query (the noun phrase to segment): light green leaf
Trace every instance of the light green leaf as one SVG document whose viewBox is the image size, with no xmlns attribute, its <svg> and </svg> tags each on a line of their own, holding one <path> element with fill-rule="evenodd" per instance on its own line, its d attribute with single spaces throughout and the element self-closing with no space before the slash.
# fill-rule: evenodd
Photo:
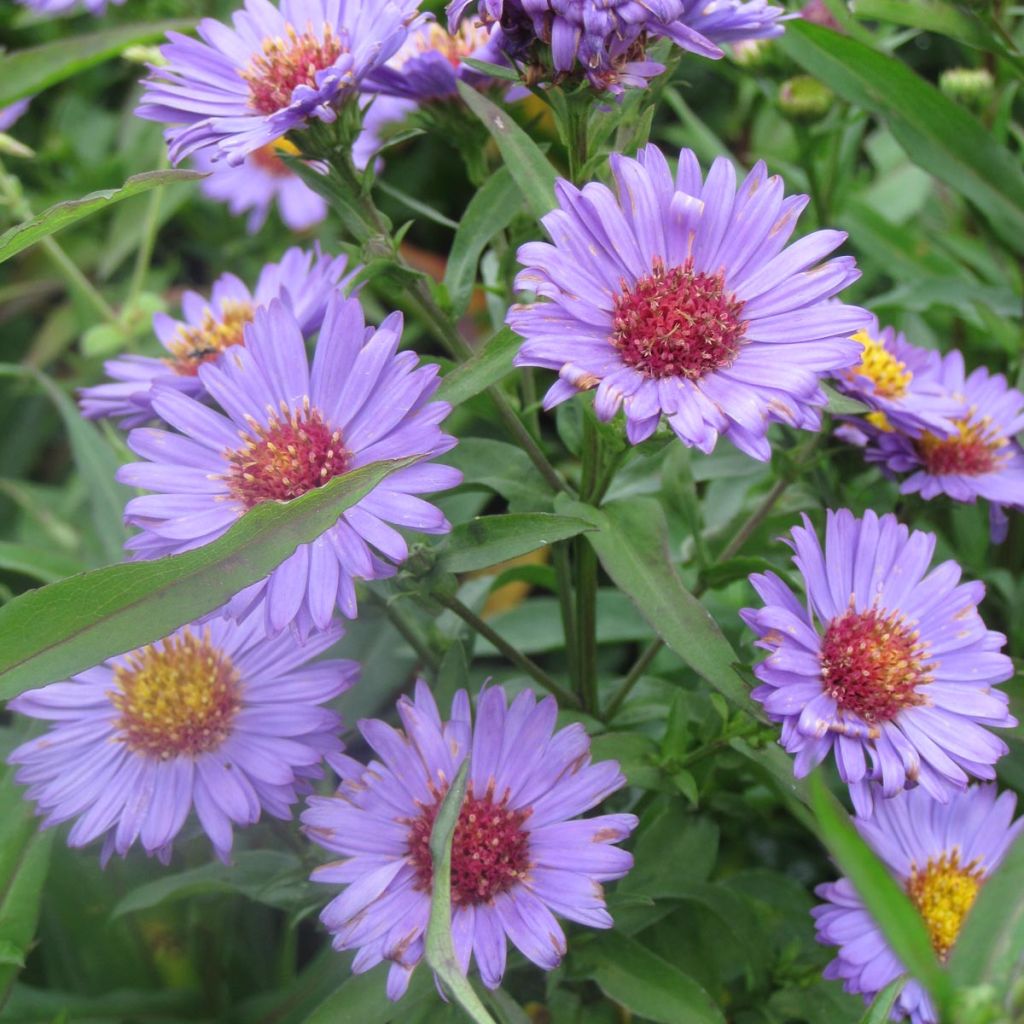
<svg viewBox="0 0 1024 1024">
<path fill-rule="evenodd" d="M 81 416 L 73 400 L 46 374 L 23 366 L 0 364 L 0 376 L 22 377 L 33 382 L 43 390 L 56 407 L 67 433 L 75 464 L 86 486 L 91 517 L 105 562 L 119 561 L 123 556 L 123 545 L 128 535 L 123 523 L 123 510 L 133 492 L 116 481 L 115 474 L 120 465 L 118 457 L 93 424 Z"/>
<path fill-rule="evenodd" d="M 596 529 L 586 534 L 605 570 L 619 588 L 629 596 L 654 630 L 678 656 L 741 711 L 756 714 L 747 685 L 736 670 L 737 655 L 708 612 L 686 588 L 672 564 L 668 549 L 667 532 L 663 507 L 652 498 L 609 503 L 599 511 L 589 506 L 559 498 L 556 502 L 557 511 L 589 520 Z"/>
<path fill-rule="evenodd" d="M 168 31 L 188 32 L 195 25 L 193 20 L 174 20 L 150 24 L 132 24 L 84 35 L 69 35 L 53 42 L 0 56 L 0 108 L 18 99 L 34 95 L 91 67 L 119 55 L 128 47 L 162 39 Z"/>
<path fill-rule="evenodd" d="M 472 111 L 488 129 L 498 146 L 508 169 L 534 214 L 538 219 L 555 207 L 554 187 L 557 174 L 551 163 L 527 133 L 517 125 L 510 115 L 461 80 L 458 85 L 460 95 Z"/>
<path fill-rule="evenodd" d="M 608 996 L 633 1014 L 658 1024 L 725 1024 L 725 1018 L 706 991 L 694 979 L 635 940 L 616 933 L 605 933 L 589 943 L 579 956 L 587 965 L 586 972 Z"/>
<path fill-rule="evenodd" d="M 485 183 L 469 202 L 457 230 L 448 259 L 444 280 L 454 313 L 457 317 L 462 315 L 468 307 L 476 278 L 477 268 L 481 254 L 494 236 L 510 224 L 522 207 L 522 193 L 507 167 L 500 167 Z"/>
<path fill-rule="evenodd" d="M 934 32 L 965 43 L 976 48 L 989 49 L 994 41 L 976 18 L 966 10 L 961 9 L 946 0 L 850 0 L 850 10 L 861 19 L 875 19 Z"/>
<path fill-rule="evenodd" d="M 230 865 L 214 862 L 190 870 L 164 875 L 131 891 L 117 904 L 112 913 L 115 917 L 144 910 L 196 896 L 218 893 L 239 893 L 257 902 L 284 909 L 292 909 L 308 894 L 307 871 L 297 855 L 275 850 L 247 850 L 235 854 Z"/>
<path fill-rule="evenodd" d="M 860 1024 L 887 1024 L 891 1017 L 892 1010 L 895 1005 L 896 1001 L 906 982 L 906 978 L 901 976 L 895 979 L 880 992 L 872 1002 L 861 1019 Z"/>
<path fill-rule="evenodd" d="M 78 560 L 57 550 L 32 546 L 4 541 L 0 541 L 0 569 L 25 575 L 42 583 L 49 583 L 81 570 L 82 566 Z"/>
<path fill-rule="evenodd" d="M 826 408 L 831 415 L 859 415 L 870 411 L 869 407 L 858 400 L 843 394 L 830 385 L 822 383 L 821 386 L 826 395 L 828 400 Z"/>
<path fill-rule="evenodd" d="M 41 900 L 49 865 L 54 831 L 40 832 L 30 804 L 23 800 L 21 792 L 13 780 L 14 768 L 7 768 L 0 780 L 0 1011 L 5 1004 L 34 939 Z"/>
<path fill-rule="evenodd" d="M 1024 182 L 1018 164 L 1008 150 L 998 145 L 983 125 L 966 110 L 951 101 L 901 61 L 885 55 L 864 44 L 823 27 L 802 21 L 793 21 L 776 43 L 791 57 L 848 101 L 886 119 L 894 136 L 914 162 L 975 203 L 1006 243 L 1024 253 Z"/>
<path fill-rule="evenodd" d="M 57 203 L 29 221 L 11 228 L 0 237 L 0 264 L 41 240 L 118 202 L 166 185 L 199 180 L 205 177 L 205 173 L 184 169 L 172 169 L 147 172 L 130 177 L 122 187 L 93 192 L 80 199 Z"/>
<path fill-rule="evenodd" d="M 446 401 L 456 407 L 499 381 L 513 369 L 513 359 L 523 340 L 507 326 L 496 333 L 469 359 L 448 372 L 442 380 L 436 396 L 440 400 Z"/>
<path fill-rule="evenodd" d="M 430 914 L 426 933 L 425 948 L 426 960 L 448 992 L 476 1024 L 496 1024 L 459 966 L 454 949 L 451 931 L 451 868 L 452 844 L 466 790 L 470 763 L 467 756 L 462 763 L 438 811 L 430 837 L 430 849 L 434 870 Z"/>
<path fill-rule="evenodd" d="M 429 999 L 437 999 L 429 973 L 421 970 L 413 975 L 408 990 L 400 1002 L 393 1002 L 386 995 L 386 977 L 390 964 L 385 964 L 369 972 L 351 976 L 329 996 L 305 1019 L 304 1024 L 388 1024 L 407 1020 L 412 1011 Z"/>
<path fill-rule="evenodd" d="M 850 880 L 896 956 L 914 978 L 927 989 L 940 1008 L 948 1007 L 951 991 L 950 978 L 937 962 L 924 921 L 902 888 L 856 830 L 844 808 L 826 786 L 820 771 L 816 770 L 809 779 L 810 803 L 818 824 L 821 837 L 844 875 Z"/>
<path fill-rule="evenodd" d="M 178 627 L 221 606 L 243 588 L 266 577 L 300 545 L 312 542 L 389 474 L 418 461 L 415 457 L 378 462 L 349 473 L 288 503 L 265 502 L 252 509 L 222 537 L 203 547 L 175 556 L 102 568 L 21 595 L 0 608 L 0 633 L 6 638 L 0 654 L 0 698 L 9 698 L 26 689 L 68 677 L 120 653 L 162 638 Z"/>
<path fill-rule="evenodd" d="M 441 564 L 446 571 L 458 573 L 484 569 L 531 552 L 555 542 L 573 537 L 592 528 L 589 522 L 578 518 L 544 513 L 525 513 L 479 517 L 455 527 L 444 545 L 440 558 Z"/>
<path fill-rule="evenodd" d="M 1020 897 L 1024 890 L 1024 840 L 1018 838 L 997 870 L 985 881 L 974 905 L 967 916 L 950 957 L 949 968 L 954 983 L 959 986 L 991 984 L 999 993 L 1009 991 L 1024 959 L 1024 900 Z"/>
</svg>

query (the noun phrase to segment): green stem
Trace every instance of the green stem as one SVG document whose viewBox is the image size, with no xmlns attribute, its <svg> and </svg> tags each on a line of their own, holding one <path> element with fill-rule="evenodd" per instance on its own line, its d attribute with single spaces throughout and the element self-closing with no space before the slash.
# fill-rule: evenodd
<svg viewBox="0 0 1024 1024">
<path fill-rule="evenodd" d="M 73 291 L 103 319 L 116 326 L 119 321 L 116 312 L 70 258 L 56 240 L 47 235 L 40 243 L 52 262 L 65 279 Z M 0 196 L 10 208 L 16 218 L 26 222 L 33 219 L 34 212 L 22 193 L 17 179 L 7 173 L 0 161 Z"/>
<path fill-rule="evenodd" d="M 159 218 L 164 188 L 160 187 L 151 191 L 147 204 L 146 211 L 127 299 L 125 304 L 126 308 L 131 309 L 143 288 L 151 263 L 159 227 Z"/>
<path fill-rule="evenodd" d="M 565 97 L 568 116 L 567 134 L 568 138 L 568 154 L 570 178 L 574 184 L 581 184 L 582 175 L 589 158 L 589 123 L 591 106 L 589 93 L 582 92 Z"/>
<path fill-rule="evenodd" d="M 421 635 L 419 631 L 396 604 L 372 590 L 368 590 L 372 603 L 380 607 L 391 623 L 416 654 L 422 664 L 432 670 L 436 671 L 440 664 L 440 658 L 430 647 Z"/>
<path fill-rule="evenodd" d="M 629 671 L 620 687 L 611 700 L 604 714 L 605 720 L 609 721 L 613 719 L 632 690 L 651 664 L 664 645 L 659 636 L 650 642 Z"/>
<path fill-rule="evenodd" d="M 580 703 L 575 695 L 563 687 L 542 668 L 531 659 L 514 648 L 487 623 L 457 598 L 443 593 L 436 593 L 432 596 L 439 603 L 453 612 L 479 634 L 486 639 L 505 657 L 555 696 L 563 706 L 579 708 Z"/>
<path fill-rule="evenodd" d="M 596 611 L 598 584 L 598 563 L 596 553 L 586 538 L 581 536 L 574 541 L 576 569 L 576 608 L 578 688 L 584 708 L 593 713 L 597 713 L 599 701 L 597 687 L 597 630 Z M 588 409 L 584 414 L 582 444 L 582 466 L 580 492 L 583 501 L 593 502 L 597 491 L 602 452 L 599 435 L 592 415 Z"/>
</svg>

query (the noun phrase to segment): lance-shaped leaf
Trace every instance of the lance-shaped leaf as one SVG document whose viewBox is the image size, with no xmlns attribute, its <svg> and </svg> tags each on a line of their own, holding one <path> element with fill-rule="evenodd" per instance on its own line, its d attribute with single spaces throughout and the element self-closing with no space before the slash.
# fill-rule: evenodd
<svg viewBox="0 0 1024 1024">
<path fill-rule="evenodd" d="M 593 528 L 588 521 L 576 517 L 541 513 L 525 513 L 479 517 L 455 527 L 444 545 L 440 558 L 441 565 L 448 571 L 459 573 L 483 569 L 537 550 L 555 542 L 573 537 Z"/>
<path fill-rule="evenodd" d="M 162 638 L 180 626 L 222 606 L 241 589 L 264 578 L 301 545 L 313 541 L 336 522 L 340 516 L 392 472 L 417 462 L 415 457 L 378 462 L 339 477 L 287 503 L 265 502 L 248 511 L 226 534 L 206 546 L 182 554 L 150 561 L 109 566 L 24 593 L 0 608 L 0 698 L 10 698 L 27 689 L 61 679 L 98 664 L 105 659 Z"/>
<path fill-rule="evenodd" d="M 128 47 L 149 43 L 162 39 L 168 31 L 189 31 L 195 22 L 187 20 L 174 20 L 147 24 L 131 24 L 84 35 L 69 35 L 53 42 L 0 56 L 0 108 L 18 99 L 36 94 L 93 66 L 120 55 Z"/>
<path fill-rule="evenodd" d="M 886 1024 L 891 1018 L 892 1011 L 898 997 L 906 982 L 906 978 L 901 976 L 895 979 L 880 992 L 872 1002 L 861 1019 L 860 1024 Z"/>
<path fill-rule="evenodd" d="M 436 397 L 457 406 L 480 393 L 499 381 L 512 370 L 514 357 L 522 343 L 522 339 L 507 327 L 499 331 L 467 361 L 455 367 L 445 375 L 438 390 Z"/>
<path fill-rule="evenodd" d="M 184 169 L 171 169 L 147 172 L 130 177 L 122 187 L 93 192 L 80 199 L 57 203 L 25 223 L 15 226 L 0 236 L 0 264 L 43 239 L 116 203 L 169 184 L 195 181 L 205 177 L 206 173 Z"/>
<path fill-rule="evenodd" d="M 505 164 L 536 217 L 540 218 L 555 206 L 554 186 L 557 175 L 554 167 L 530 136 L 507 113 L 461 80 L 458 84 L 460 94 L 467 105 L 489 130 L 499 148 Z"/>
</svg>

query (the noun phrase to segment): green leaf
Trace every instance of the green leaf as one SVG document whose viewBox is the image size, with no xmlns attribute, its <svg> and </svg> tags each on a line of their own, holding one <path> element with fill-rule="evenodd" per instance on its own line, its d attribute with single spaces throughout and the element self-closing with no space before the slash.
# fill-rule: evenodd
<svg viewBox="0 0 1024 1024">
<path fill-rule="evenodd" d="M 859 415 L 869 412 L 870 408 L 858 400 L 841 393 L 831 386 L 825 383 L 821 383 L 821 387 L 828 399 L 826 408 L 831 415 Z"/>
<path fill-rule="evenodd" d="M 42 583 L 49 583 L 81 570 L 82 566 L 78 560 L 58 550 L 0 541 L 0 569 L 25 575 Z"/>
<path fill-rule="evenodd" d="M 591 941 L 579 955 L 587 963 L 586 975 L 593 979 L 607 996 L 635 1015 L 658 1024 L 725 1024 L 725 1018 L 706 991 L 692 978 L 633 939 L 614 933 L 606 933 Z"/>
<path fill-rule="evenodd" d="M 132 176 L 119 188 L 96 191 L 80 199 L 57 203 L 27 222 L 13 227 L 0 236 L 0 264 L 41 240 L 118 202 L 169 184 L 197 181 L 205 177 L 205 173 L 184 169 L 172 169 L 146 172 Z"/>
<path fill-rule="evenodd" d="M 447 401 L 456 407 L 499 381 L 513 369 L 513 359 L 523 340 L 509 328 L 504 327 L 488 340 L 469 360 L 457 366 L 444 376 L 436 395 L 439 400 Z"/>
<path fill-rule="evenodd" d="M 440 563 L 445 570 L 457 573 L 474 571 L 490 567 L 531 552 L 555 542 L 573 537 L 593 528 L 587 521 L 577 518 L 546 513 L 526 513 L 479 517 L 457 526 L 452 530 L 440 556 Z"/>
<path fill-rule="evenodd" d="M 175 20 L 149 24 L 132 24 L 84 35 L 69 35 L 54 42 L 0 56 L 0 108 L 16 100 L 34 95 L 89 68 L 119 55 L 129 47 L 162 39 L 168 31 L 187 32 L 193 28 L 195 20 Z"/>
<path fill-rule="evenodd" d="M 461 316 L 469 305 L 481 254 L 494 236 L 508 226 L 522 208 L 522 193 L 507 167 L 500 167 L 485 183 L 469 202 L 457 230 L 448 259 L 444 280 L 455 317 Z"/>
<path fill-rule="evenodd" d="M 588 519 L 597 529 L 586 534 L 605 570 L 619 588 L 629 596 L 654 630 L 678 656 L 742 712 L 756 714 L 745 682 L 736 670 L 737 655 L 708 612 L 686 588 L 672 564 L 668 549 L 667 530 L 663 509 L 657 501 L 647 498 L 609 503 L 599 511 L 589 506 L 558 498 L 556 508 L 561 512 Z"/>
<path fill-rule="evenodd" d="M 412 1010 L 428 999 L 436 999 L 433 983 L 428 972 L 418 971 L 413 975 L 408 990 L 400 1002 L 392 1002 L 386 995 L 386 976 L 390 965 L 386 964 L 366 973 L 351 976 L 329 996 L 305 1019 L 304 1024 L 387 1024 L 405 1021 Z"/>
<path fill-rule="evenodd" d="M 181 625 L 218 608 L 245 587 L 264 578 L 299 546 L 313 541 L 392 472 L 416 463 L 418 456 L 377 462 L 347 474 L 288 503 L 265 502 L 252 509 L 223 536 L 196 550 L 151 561 L 105 567 L 23 594 L 0 608 L 0 633 L 6 638 L 0 656 L 0 698 L 10 698 L 23 690 L 62 679 L 100 663 L 105 659 L 162 638 Z"/>
<path fill-rule="evenodd" d="M 190 870 L 161 876 L 156 880 L 133 889 L 117 904 L 112 913 L 114 917 L 137 912 L 200 895 L 224 893 L 237 893 L 269 906 L 291 910 L 310 892 L 306 879 L 308 873 L 300 859 L 294 854 L 271 850 L 252 850 L 236 853 L 230 866 L 216 861 Z"/>
<path fill-rule="evenodd" d="M 458 84 L 459 92 L 466 104 L 488 129 L 500 149 L 504 162 L 534 214 L 539 219 L 555 207 L 554 187 L 557 176 L 555 169 L 530 136 L 517 125 L 510 115 L 461 80 Z"/>
<path fill-rule="evenodd" d="M 1008 992 L 1019 973 L 1024 951 L 1024 901 L 1020 898 L 1024 888 L 1024 840 L 1018 838 L 997 870 L 985 880 L 975 903 L 967 916 L 950 957 L 949 968 L 954 984 L 961 986 L 991 984 L 998 992 Z"/>
<path fill-rule="evenodd" d="M 124 542 L 128 535 L 123 523 L 123 510 L 133 492 L 116 481 L 115 474 L 121 463 L 116 454 L 94 425 L 81 416 L 73 400 L 47 375 L 23 366 L 0 364 L 0 375 L 26 378 L 39 386 L 56 407 L 67 432 L 75 464 L 86 486 L 92 521 L 105 562 L 122 560 Z"/>
<path fill-rule="evenodd" d="M 914 162 L 972 201 L 987 217 L 996 233 L 1018 252 L 1024 252 L 1024 185 L 1019 166 L 1009 151 L 997 144 L 983 125 L 966 110 L 951 101 L 901 61 L 878 52 L 865 44 L 809 22 L 793 21 L 776 43 L 792 58 L 846 100 L 886 119 L 894 136 Z"/>
<path fill-rule="evenodd" d="M 976 48 L 989 49 L 994 41 L 978 20 L 965 10 L 961 10 L 946 0 L 852 0 L 849 7 L 857 17 L 864 19 L 875 19 L 926 30 L 958 40 Z"/>
<path fill-rule="evenodd" d="M 460 440 L 459 445 L 445 457 L 445 461 L 461 470 L 465 478 L 463 486 L 479 489 L 486 488 L 502 496 L 512 505 L 534 509 L 546 503 L 543 497 L 547 492 L 547 486 L 543 478 L 523 450 L 512 444 L 487 438 L 466 437 Z"/>
<path fill-rule="evenodd" d="M 853 885 L 896 956 L 914 978 L 928 990 L 940 1008 L 948 1007 L 951 990 L 950 980 L 936 959 L 924 921 L 902 888 L 856 830 L 845 810 L 826 785 L 819 769 L 809 779 L 810 803 L 818 823 L 821 837 L 840 869 Z"/>
<path fill-rule="evenodd" d="M 901 976 L 895 979 L 880 992 L 872 1002 L 861 1019 L 860 1024 L 886 1024 L 890 1019 L 892 1011 L 898 997 L 906 982 L 906 978 Z"/>
<path fill-rule="evenodd" d="M 30 804 L 23 800 L 21 792 L 13 780 L 14 768 L 7 768 L 0 780 L 0 1011 L 4 1005 L 32 944 L 38 920 L 40 904 L 49 866 L 51 849 L 55 833 L 51 831 L 40 832 Z"/>
<path fill-rule="evenodd" d="M 425 957 L 440 982 L 471 1019 L 479 1024 L 496 1024 L 462 971 L 456 958 L 452 937 L 451 907 L 452 903 L 451 884 L 452 843 L 466 791 L 470 761 L 467 756 L 463 761 L 438 811 L 430 836 L 430 849 L 434 870 L 430 912 L 425 941 Z"/>
</svg>

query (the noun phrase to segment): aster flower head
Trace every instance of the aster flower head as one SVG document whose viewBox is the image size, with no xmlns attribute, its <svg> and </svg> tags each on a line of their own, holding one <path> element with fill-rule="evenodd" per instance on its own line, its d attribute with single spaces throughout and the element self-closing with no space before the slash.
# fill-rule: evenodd
<svg viewBox="0 0 1024 1024">
<path fill-rule="evenodd" d="M 998 796 L 995 785 L 978 785 L 957 794 L 946 804 L 936 802 L 923 788 L 906 792 L 892 799 L 878 801 L 874 817 L 854 819 L 858 829 L 902 887 L 923 918 L 937 956 L 945 962 L 980 890 L 1024 828 L 1024 818 L 1012 822 L 1017 797 L 1008 791 Z M 866 1003 L 905 971 L 849 880 L 845 878 L 817 887 L 816 892 L 825 902 L 812 910 L 819 942 L 839 947 L 835 959 L 826 967 L 825 978 L 842 980 L 845 991 L 863 996 Z M 912 978 L 904 986 L 895 1005 L 892 1020 L 909 1020 L 914 1024 L 938 1024 L 938 1014 L 922 986 Z"/>
<path fill-rule="evenodd" d="M 205 397 L 205 388 L 198 371 L 204 364 L 218 360 L 227 349 L 245 343 L 245 329 L 259 309 L 277 298 L 291 309 L 304 336 L 309 336 L 320 328 L 329 298 L 336 289 L 346 287 L 359 268 L 346 273 L 346 256 L 333 257 L 322 254 L 317 246 L 310 252 L 297 247 L 289 249 L 280 261 L 264 266 L 252 291 L 233 273 L 224 274 L 214 283 L 209 300 L 191 290 L 183 293 L 181 321 L 159 312 L 153 318 L 154 331 L 169 355 L 158 358 L 130 354 L 105 362 L 104 368 L 111 382 L 79 390 L 80 408 L 86 418 L 116 418 L 125 429 L 147 423 L 157 416 L 153 404 L 155 386 L 172 387 L 194 398 Z"/>
<path fill-rule="evenodd" d="M 416 20 L 416 5 L 407 0 L 281 0 L 278 7 L 265 0 L 245 0 L 245 8 L 233 14 L 233 29 L 209 18 L 198 24 L 199 41 L 174 32 L 160 51 L 167 64 L 152 67 L 137 115 L 170 125 L 165 133 L 172 161 L 176 163 L 196 151 L 210 146 L 233 163 L 313 120 L 332 123 L 344 104 L 355 101 L 364 79 L 393 56 L 405 39 L 408 25 Z"/>
<path fill-rule="evenodd" d="M 611 927 L 600 883 L 623 877 L 633 865 L 631 855 L 613 845 L 628 837 L 638 822 L 632 814 L 608 814 L 586 819 L 576 818 L 626 784 L 616 761 L 591 763 L 587 733 L 578 722 L 555 732 L 556 701 L 523 691 L 508 705 L 502 687 L 486 688 L 478 699 L 475 723 L 465 690 L 454 696 L 450 719 L 444 723 L 427 685 L 419 682 L 413 699 L 403 697 L 398 704 L 401 732 L 378 720 L 361 721 L 358 727 L 379 758 L 366 766 L 342 754 L 330 758 L 342 781 L 334 797 L 312 797 L 302 819 L 309 838 L 343 858 L 316 870 L 314 881 L 348 886 L 320 914 L 337 950 L 358 949 L 352 969 L 359 974 L 386 960 L 391 963 L 387 984 L 389 998 L 401 998 L 422 956 L 432 890 L 432 864 L 428 840 L 441 802 L 464 759 L 470 756 L 469 783 L 454 835 L 452 851 L 452 935 L 456 955 L 464 974 L 474 957 L 484 985 L 497 988 L 504 973 L 508 939 L 531 961 L 547 971 L 558 965 L 566 948 L 564 932 L 552 913 L 595 928 Z"/>
<path fill-rule="evenodd" d="M 560 378 L 545 396 L 546 409 L 595 387 L 595 411 L 605 421 L 624 410 L 628 440 L 635 444 L 650 438 L 663 415 L 682 442 L 710 453 L 721 434 L 750 456 L 766 461 L 771 455 L 765 432 L 772 421 L 810 430 L 820 429 L 821 378 L 856 363 L 860 347 L 850 336 L 870 319 L 865 310 L 829 300 L 860 275 L 851 256 L 821 262 L 846 239 L 843 232 L 819 230 L 785 248 L 808 197 L 783 195 L 783 182 L 759 163 L 738 187 L 732 163 L 716 159 L 705 181 L 693 151 L 683 149 L 674 178 L 662 151 L 650 144 L 634 160 L 616 154 L 610 159 L 619 195 L 597 182 L 578 189 L 562 179 L 556 184 L 557 208 L 542 219 L 553 244 L 534 242 L 520 247 L 517 287 L 548 301 L 512 307 L 506 322 L 525 339 L 515 363 L 554 369 Z"/>
<path fill-rule="evenodd" d="M 886 798 L 915 785 L 943 802 L 968 785 L 969 777 L 995 778 L 993 765 L 1009 748 L 989 730 L 1015 726 L 1006 695 L 992 686 L 1013 677 L 1013 662 L 1001 652 L 1007 638 L 986 628 L 977 610 L 985 591 L 981 582 L 960 583 L 961 568 L 950 559 L 929 572 L 936 535 L 907 529 L 891 513 L 880 517 L 870 510 L 859 520 L 846 509 L 828 513 L 824 549 L 806 517 L 789 539 L 806 591 L 806 607 L 774 572 L 749 577 L 765 606 L 740 612 L 758 638 L 757 645 L 771 653 L 754 670 L 761 683 L 752 693 L 772 719 L 782 723 L 781 744 L 795 757 L 795 774 L 801 778 L 831 753 L 861 815 L 870 814 L 869 781 L 878 781 Z"/>
<path fill-rule="evenodd" d="M 505 60 L 489 27 L 467 20 L 451 33 L 435 22 L 427 23 L 412 31 L 398 52 L 382 67 L 373 73 L 365 87 L 369 91 L 420 102 L 448 99 L 457 96 L 457 83 L 460 79 L 472 84 L 487 83 L 487 77 L 462 62 L 466 57 L 493 64 L 504 64 Z"/>
<path fill-rule="evenodd" d="M 1024 394 L 1009 386 L 1004 376 L 979 367 L 968 375 L 961 352 L 953 350 L 941 359 L 937 376 L 947 399 L 957 403 L 948 432 L 934 429 L 882 431 L 873 432 L 865 454 L 868 461 L 879 463 L 891 474 L 907 477 L 901 482 L 902 493 L 919 493 L 927 501 L 942 494 L 956 501 L 973 503 L 980 497 L 991 503 L 995 535 L 1005 534 L 1004 507 L 1024 509 L 1024 451 L 1015 438 L 1024 427 Z"/>
<path fill-rule="evenodd" d="M 257 618 L 239 626 L 222 617 L 184 627 L 163 640 L 111 660 L 65 681 L 21 694 L 8 705 L 18 713 L 53 723 L 46 733 L 19 746 L 9 757 L 46 827 L 74 820 L 67 840 L 71 847 L 83 847 L 102 837 L 104 862 L 113 852 L 124 856 L 135 843 L 167 863 L 175 839 L 193 810 L 219 857 L 226 860 L 232 848 L 233 828 L 254 824 L 264 812 L 286 820 L 311 779 L 321 778 L 323 756 L 341 751 L 339 716 L 320 705 L 350 688 L 359 673 L 355 661 L 312 660 L 333 645 L 344 632 L 335 624 L 300 647 L 289 633 L 270 639 Z"/>
<path fill-rule="evenodd" d="M 684 0 L 684 10 L 680 18 L 689 28 L 717 44 L 725 43 L 734 44 L 776 37 L 784 32 L 783 22 L 788 19 L 783 8 L 771 6 L 766 0 L 691 0 Z"/>
<path fill-rule="evenodd" d="M 197 169 L 209 175 L 200 184 L 201 193 L 214 200 L 226 203 L 230 212 L 237 216 L 248 213 L 246 231 L 255 235 L 266 222 L 271 206 L 276 205 L 283 223 L 293 231 L 304 231 L 322 222 L 326 218 L 328 206 L 325 200 L 308 186 L 297 173 L 282 160 L 282 155 L 299 156 L 299 151 L 290 141 L 281 138 L 248 154 L 240 164 L 234 165 L 215 160 L 208 151 L 198 151 L 192 159 Z"/>
<path fill-rule="evenodd" d="M 407 543 L 394 525 L 428 533 L 446 533 L 450 527 L 442 512 L 416 495 L 447 489 L 462 481 L 458 470 L 429 461 L 454 447 L 455 441 L 438 427 L 451 406 L 430 400 L 438 385 L 438 366 L 420 366 L 415 352 L 398 352 L 402 326 L 401 314 L 392 314 L 376 330 L 367 329 L 359 302 L 336 293 L 330 299 L 310 367 L 300 324 L 292 311 L 280 300 L 258 310 L 242 345 L 225 358 L 199 367 L 200 382 L 224 412 L 216 411 L 179 390 L 158 383 L 151 399 L 157 415 L 174 429 L 139 428 L 129 433 L 128 446 L 145 461 L 123 465 L 117 476 L 123 483 L 153 492 L 127 502 L 125 521 L 143 530 L 126 544 L 136 557 L 156 557 L 196 548 L 219 537 L 247 510 L 266 501 L 287 501 L 374 461 L 418 456 L 422 461 L 391 474 L 313 543 L 301 546 L 266 579 L 242 591 L 226 606 L 229 614 L 241 618 L 260 607 L 270 635 L 290 625 L 302 636 L 330 625 L 336 605 L 350 618 L 356 615 L 354 580 L 388 577 L 408 554 Z"/>
<path fill-rule="evenodd" d="M 941 353 L 911 344 L 903 333 L 891 327 L 882 327 L 875 318 L 869 326 L 857 332 L 852 338 L 862 346 L 860 362 L 837 377 L 838 386 L 842 391 L 870 406 L 873 411 L 867 418 L 869 424 L 882 432 L 898 428 L 915 431 L 929 429 L 946 435 L 952 428 L 951 417 L 957 413 L 960 402 L 948 391 L 941 378 Z"/>
<path fill-rule="evenodd" d="M 0 132 L 7 132 L 23 115 L 27 110 L 32 98 L 25 98 L 0 109 Z"/>
</svg>

